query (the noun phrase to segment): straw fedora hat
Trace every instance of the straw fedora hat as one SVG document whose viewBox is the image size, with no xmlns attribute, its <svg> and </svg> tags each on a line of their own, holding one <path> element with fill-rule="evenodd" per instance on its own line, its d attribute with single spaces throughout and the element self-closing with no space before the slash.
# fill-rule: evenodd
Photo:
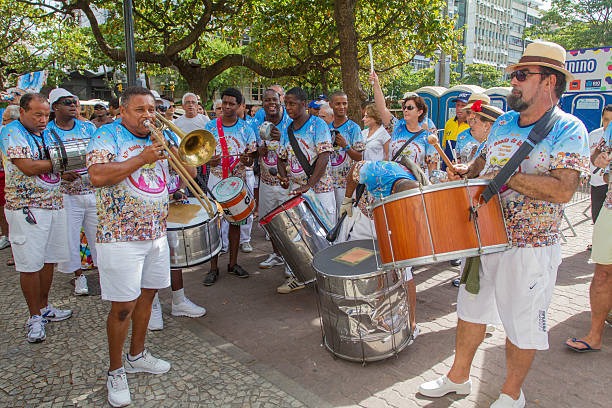
<svg viewBox="0 0 612 408">
<path fill-rule="evenodd" d="M 474 103 L 474 102 L 478 101 L 482 101 L 482 104 L 486 105 L 490 105 L 490 98 L 488 95 L 481 93 L 472 93 L 469 98 L 468 103 L 463 109 L 464 110 L 469 110 Z"/>
<path fill-rule="evenodd" d="M 506 72 L 512 72 L 523 66 L 536 65 L 550 67 L 564 74 L 568 83 L 575 77 L 570 72 L 565 69 L 566 55 L 566 50 L 561 46 L 555 43 L 543 41 L 535 41 L 535 42 L 528 44 L 521 58 L 518 63 L 511 65 L 506 68 Z"/>
<path fill-rule="evenodd" d="M 474 113 L 490 120 L 494 122 L 497 118 L 505 113 L 502 109 L 488 104 L 483 103 L 483 102 L 479 100 L 471 103 L 470 111 Z"/>
</svg>

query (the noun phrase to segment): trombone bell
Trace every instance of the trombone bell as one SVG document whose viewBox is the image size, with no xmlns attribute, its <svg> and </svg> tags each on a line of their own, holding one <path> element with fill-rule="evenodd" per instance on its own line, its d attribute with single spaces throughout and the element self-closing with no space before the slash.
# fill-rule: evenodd
<svg viewBox="0 0 612 408">
<path fill-rule="evenodd" d="M 190 166 L 195 167 L 202 165 L 208 162 L 215 153 L 216 143 L 214 136 L 211 132 L 201 129 L 195 130 L 186 134 L 173 123 L 157 112 L 155 114 L 157 120 L 175 133 L 181 138 L 181 142 L 178 148 L 178 155 L 181 161 Z"/>
</svg>

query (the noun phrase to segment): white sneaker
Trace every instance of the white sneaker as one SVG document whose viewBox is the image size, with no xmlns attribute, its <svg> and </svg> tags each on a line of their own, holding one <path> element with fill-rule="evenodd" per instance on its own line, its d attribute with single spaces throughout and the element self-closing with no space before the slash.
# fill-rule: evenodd
<svg viewBox="0 0 612 408">
<path fill-rule="evenodd" d="M 259 264 L 259 268 L 263 269 L 267 269 L 276 266 L 280 266 L 284 265 L 284 261 L 281 257 L 274 253 L 268 255 L 267 259 Z"/>
<path fill-rule="evenodd" d="M 43 341 L 46 339 L 45 326 L 45 321 L 40 315 L 31 316 L 27 321 L 26 324 L 28 328 L 27 340 L 31 343 L 38 343 Z"/>
<path fill-rule="evenodd" d="M 449 380 L 447 376 L 443 376 L 435 380 L 421 384 L 418 392 L 427 397 L 441 397 L 449 393 L 454 392 L 459 395 L 468 395 L 471 391 L 471 379 L 470 379 L 464 383 L 460 384 L 455 383 Z"/>
<path fill-rule="evenodd" d="M 89 294 L 87 278 L 83 273 L 76 278 L 75 283 L 75 290 L 74 288 L 75 295 L 87 295 Z"/>
<path fill-rule="evenodd" d="M 108 396 L 107 396 L 109 404 L 113 407 L 121 407 L 131 404 L 131 399 L 130 392 L 127 380 L 125 369 L 123 367 L 113 375 L 109 374 L 107 376 L 107 384 Z"/>
<path fill-rule="evenodd" d="M 239 245 L 242 252 L 247 253 L 251 253 L 253 250 L 253 248 L 250 242 L 245 242 Z"/>
<path fill-rule="evenodd" d="M 287 294 L 297 290 L 302 289 L 305 287 L 304 283 L 300 282 L 294 277 L 291 277 L 287 279 L 285 283 L 277 288 L 277 292 L 281 294 Z"/>
<path fill-rule="evenodd" d="M 498 399 L 489 407 L 491 408 L 524 408 L 526 403 L 525 397 L 521 388 L 520 394 L 518 400 L 513 400 L 509 395 L 502 393 Z"/>
<path fill-rule="evenodd" d="M 0 239 L 0 250 L 7 248 L 10 246 L 10 242 L 7 237 L 8 236 L 1 236 Z"/>
<path fill-rule="evenodd" d="M 207 313 L 206 309 L 195 304 L 185 297 L 183 297 L 183 301 L 178 304 L 172 303 L 172 309 L 171 314 L 174 316 L 185 316 L 193 318 L 203 317 Z"/>
<path fill-rule="evenodd" d="M 142 372 L 154 374 L 161 374 L 165 373 L 169 371 L 171 367 L 170 363 L 163 360 L 155 357 L 150 354 L 147 349 L 144 349 L 142 356 L 135 360 L 131 361 L 128 354 L 126 354 L 125 365 L 125 371 L 128 373 L 137 373 Z"/>
<path fill-rule="evenodd" d="M 41 309 L 41 314 L 44 319 L 49 321 L 56 322 L 68 319 L 72 316 L 72 310 L 62 310 L 55 308 L 50 302 L 45 308 Z"/>
<path fill-rule="evenodd" d="M 150 317 L 148 325 L 148 330 L 155 331 L 163 329 L 163 324 L 162 309 L 157 292 L 152 303 L 152 308 Z"/>
</svg>

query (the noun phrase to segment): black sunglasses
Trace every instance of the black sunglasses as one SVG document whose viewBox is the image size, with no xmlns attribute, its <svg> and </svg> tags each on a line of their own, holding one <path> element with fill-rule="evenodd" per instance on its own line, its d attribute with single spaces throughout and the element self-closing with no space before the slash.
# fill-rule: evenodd
<svg viewBox="0 0 612 408">
<path fill-rule="evenodd" d="M 518 70 L 516 71 L 515 71 L 510 74 L 510 78 L 511 80 L 515 78 L 520 82 L 524 82 L 527 79 L 528 75 L 551 75 L 547 73 L 537 72 L 532 72 L 525 70 Z"/>
<path fill-rule="evenodd" d="M 168 109 L 169 108 L 163 105 L 161 105 L 156 107 L 156 110 L 162 112 L 166 112 Z"/>
<path fill-rule="evenodd" d="M 69 98 L 67 99 L 63 99 L 57 102 L 61 105 L 66 106 L 76 105 L 77 104 L 77 100 L 73 98 Z"/>
<path fill-rule="evenodd" d="M 28 207 L 24 207 L 22 210 L 22 213 L 26 216 L 25 219 L 29 224 L 33 225 L 37 224 L 36 220 L 34 216 Z"/>
<path fill-rule="evenodd" d="M 415 109 L 416 109 L 416 107 L 412 105 L 403 105 L 402 108 L 402 110 L 406 110 L 411 111 Z"/>
</svg>

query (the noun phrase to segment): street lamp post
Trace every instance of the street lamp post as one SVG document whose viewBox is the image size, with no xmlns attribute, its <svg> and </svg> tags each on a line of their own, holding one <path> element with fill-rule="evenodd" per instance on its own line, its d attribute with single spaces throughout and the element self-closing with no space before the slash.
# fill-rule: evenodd
<svg viewBox="0 0 612 408">
<path fill-rule="evenodd" d="M 123 3 L 124 25 L 125 44 L 126 54 L 126 61 L 128 82 L 128 86 L 136 86 L 136 65 L 134 43 L 133 18 L 132 7 L 132 0 L 124 0 Z"/>
</svg>

